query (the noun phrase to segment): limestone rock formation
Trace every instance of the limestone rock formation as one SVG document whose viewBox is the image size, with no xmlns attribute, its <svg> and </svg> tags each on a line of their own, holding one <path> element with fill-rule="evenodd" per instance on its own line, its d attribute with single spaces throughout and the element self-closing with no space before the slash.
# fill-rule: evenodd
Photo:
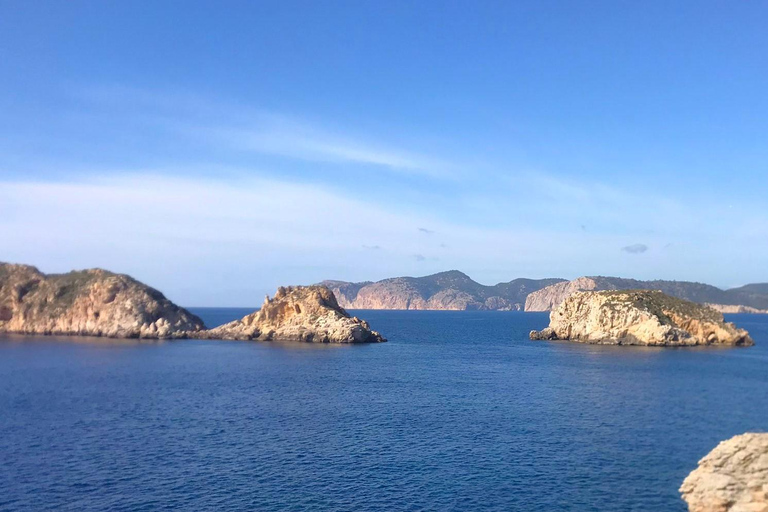
<svg viewBox="0 0 768 512">
<path fill-rule="evenodd" d="M 516 279 L 512 281 L 491 286 L 486 286 L 476 282 L 461 272 L 454 270 L 421 277 L 398 277 L 375 282 L 352 283 L 341 281 L 326 281 L 319 283 L 331 289 L 342 307 L 350 309 L 439 310 L 522 310 L 526 297 L 530 292 L 563 280 L 557 279 Z"/>
<path fill-rule="evenodd" d="M 649 281 L 612 277 L 592 276 L 579 278 L 568 282 L 559 282 L 530 293 L 525 299 L 525 311 L 552 311 L 569 295 L 578 291 L 621 290 L 639 289 L 650 290 L 660 290 L 668 295 L 693 302 L 715 304 L 725 306 L 741 306 L 745 308 L 744 312 L 761 312 L 768 309 L 768 286 L 760 283 L 727 290 L 722 289 L 706 284 L 693 282 L 657 280 Z"/>
<path fill-rule="evenodd" d="M 33 266 L 0 263 L 0 332 L 26 334 L 51 334 L 101 336 L 119 338 L 169 338 L 184 337 L 187 332 L 195 332 L 204 329 L 203 322 L 196 316 L 172 303 L 159 292 L 126 275 L 116 274 L 100 269 L 77 271 L 64 274 L 43 274 Z"/>
<path fill-rule="evenodd" d="M 684 481 L 680 489 L 683 498 L 687 503 L 690 512 L 768 512 L 768 433 L 746 433 L 722 442 L 703 458 L 699 462 L 698 468 L 691 472 Z"/>
<path fill-rule="evenodd" d="M 660 291 L 642 290 L 576 292 L 565 299 L 550 315 L 550 326 L 542 331 L 531 331 L 530 339 L 558 339 L 597 344 L 672 346 L 711 345 L 747 346 L 754 344 L 747 331 L 737 328 L 731 323 L 724 322 L 722 314 L 708 307 L 668 296 Z"/>
<path fill-rule="evenodd" d="M 300 341 L 330 343 L 353 343 L 382 342 L 387 341 L 377 332 L 371 330 L 368 323 L 350 315 L 339 306 L 333 293 L 326 286 L 312 286 L 280 287 L 272 299 L 267 297 L 261 309 L 241 319 L 201 333 L 197 333 L 195 337 L 211 339 L 261 340 Z"/>
</svg>

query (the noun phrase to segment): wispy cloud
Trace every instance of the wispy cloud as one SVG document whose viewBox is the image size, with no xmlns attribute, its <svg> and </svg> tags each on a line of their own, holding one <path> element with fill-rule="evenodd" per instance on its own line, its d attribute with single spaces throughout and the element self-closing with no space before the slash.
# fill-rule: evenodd
<svg viewBox="0 0 768 512">
<path fill-rule="evenodd" d="M 364 244 L 363 243 L 362 248 L 368 250 L 377 251 L 382 249 L 381 246 L 377 245 L 366 245 Z"/>
<path fill-rule="evenodd" d="M 420 232 L 429 235 L 433 234 L 436 232 L 433 230 L 422 227 L 419 227 L 418 230 Z"/>
<path fill-rule="evenodd" d="M 242 150 L 271 154 L 310 161 L 333 162 L 345 162 L 384 167 L 394 171 L 421 174 L 437 178 L 446 178 L 452 175 L 449 165 L 422 156 L 401 151 L 383 148 L 359 142 L 349 138 L 330 135 L 316 129 L 310 129 L 298 126 L 290 127 L 273 125 L 254 129 L 213 129 L 210 133 L 215 133 L 221 141 Z"/>
<path fill-rule="evenodd" d="M 641 254 L 646 252 L 649 248 L 647 245 L 639 243 L 626 246 L 621 248 L 622 251 L 631 254 Z"/>
<path fill-rule="evenodd" d="M 272 155 L 313 162 L 347 163 L 384 168 L 392 172 L 414 174 L 443 179 L 455 179 L 457 166 L 447 159 L 386 143 L 386 138 L 363 133 L 353 127 L 333 128 L 295 117 L 250 106 L 233 105 L 216 99 L 178 92 L 166 94 L 122 87 L 90 87 L 78 92 L 81 98 L 96 101 L 115 109 L 127 109 L 132 116 L 139 116 L 148 121 L 161 124 L 186 136 L 195 138 L 204 144 L 220 146 L 232 150 Z"/>
</svg>

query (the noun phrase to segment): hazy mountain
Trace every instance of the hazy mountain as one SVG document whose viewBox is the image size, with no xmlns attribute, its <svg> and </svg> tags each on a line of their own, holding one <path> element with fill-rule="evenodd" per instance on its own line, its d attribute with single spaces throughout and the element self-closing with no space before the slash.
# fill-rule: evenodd
<svg viewBox="0 0 768 512">
<path fill-rule="evenodd" d="M 558 304 L 569 294 L 581 290 L 602 290 L 641 289 L 660 290 L 669 295 L 699 303 L 740 306 L 763 310 L 768 309 L 768 283 L 747 285 L 729 290 L 723 290 L 711 285 L 693 282 L 656 280 L 646 281 L 623 278 L 598 276 L 584 277 L 571 281 L 555 278 L 537 280 L 521 278 L 491 286 L 482 285 L 460 271 L 454 270 L 421 277 L 397 277 L 374 282 L 368 281 L 356 283 L 330 280 L 322 283 L 333 291 L 342 307 L 350 309 L 491 310 L 548 311 Z"/>
<path fill-rule="evenodd" d="M 516 279 L 512 281 L 491 286 L 487 286 L 476 282 L 460 271 L 453 270 L 422 277 L 398 277 L 375 282 L 352 283 L 341 281 L 327 281 L 321 282 L 333 291 L 342 307 L 352 309 L 410 309 L 433 310 L 522 310 L 528 294 L 549 285 L 563 281 L 563 279 Z"/>
</svg>

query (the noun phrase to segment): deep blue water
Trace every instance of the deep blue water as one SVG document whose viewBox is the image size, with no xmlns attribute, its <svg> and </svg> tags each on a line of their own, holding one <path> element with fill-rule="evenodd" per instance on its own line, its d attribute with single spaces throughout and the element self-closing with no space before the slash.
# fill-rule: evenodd
<svg viewBox="0 0 768 512">
<path fill-rule="evenodd" d="M 685 511 L 676 489 L 698 460 L 721 440 L 746 430 L 768 430 L 768 316 L 732 315 L 731 319 L 750 330 L 759 345 L 744 349 L 654 349 L 527 341 L 527 331 L 547 325 L 546 314 L 490 312 L 365 312 L 356 312 L 389 337 L 385 345 L 352 346 L 206 341 L 150 342 L 8 338 L 0 341 L 0 510 L 266 510 L 360 510 Z M 196 310 L 209 325 L 240 317 L 243 311 Z"/>
</svg>

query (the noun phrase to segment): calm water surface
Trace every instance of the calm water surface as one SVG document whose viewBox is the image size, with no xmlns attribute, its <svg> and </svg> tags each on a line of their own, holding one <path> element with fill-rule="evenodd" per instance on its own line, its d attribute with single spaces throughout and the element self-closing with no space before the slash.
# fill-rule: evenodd
<svg viewBox="0 0 768 512">
<path fill-rule="evenodd" d="M 245 342 L 188 341 L 149 343 L 17 338 L 0 339 L 0 510 L 197 510 L 358 510 L 685 511 L 676 489 L 698 460 L 721 440 L 747 430 L 768 431 L 768 316 L 730 315 L 730 319 L 750 330 L 759 345 L 745 349 L 644 349 L 527 341 L 528 330 L 546 326 L 547 314 L 487 312 L 402 312 L 358 311 L 391 340 L 387 344 L 349 347 Z M 242 316 L 243 310 L 196 309 L 209 326 Z"/>
</svg>

